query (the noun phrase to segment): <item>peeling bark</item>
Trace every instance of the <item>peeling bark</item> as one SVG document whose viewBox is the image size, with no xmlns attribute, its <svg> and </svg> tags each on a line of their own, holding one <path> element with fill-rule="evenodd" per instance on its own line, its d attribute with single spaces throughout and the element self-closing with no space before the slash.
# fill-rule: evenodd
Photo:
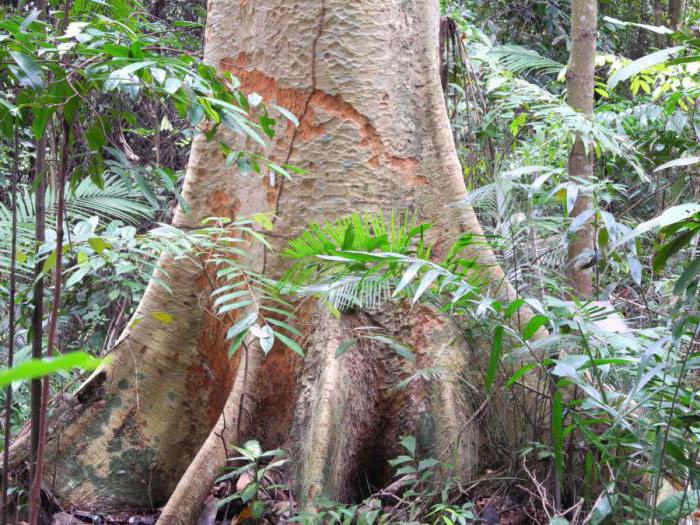
<svg viewBox="0 0 700 525">
<path fill-rule="evenodd" d="M 79 406 L 72 421 L 54 430 L 50 447 L 55 491 L 64 501 L 78 506 L 105 507 L 165 506 L 160 523 L 193 523 L 205 494 L 225 460 L 225 444 L 256 436 L 267 447 L 286 446 L 297 464 L 294 477 L 300 500 L 308 501 L 319 493 L 348 501 L 361 495 L 360 481 L 385 482 L 385 466 L 401 434 L 416 434 L 426 454 L 459 458 L 455 469 L 467 477 L 478 469 L 480 452 L 490 445 L 470 418 L 478 409 L 460 379 L 468 375 L 473 388 L 480 388 L 478 373 L 484 353 L 464 351 L 456 325 L 424 309 L 348 315 L 337 321 L 309 302 L 297 311 L 297 325 L 304 328 L 304 361 L 278 347 L 264 360 L 257 349 L 240 350 L 231 362 L 226 358 L 225 325 L 199 307 L 206 298 L 205 280 L 196 267 L 163 258 L 160 275 L 176 284 L 172 295 L 151 283 L 136 315 L 143 320 L 120 337 L 113 362 L 99 371 L 78 394 Z M 482 233 L 472 209 L 463 203 L 465 186 L 449 126 L 440 84 L 437 36 L 439 17 L 437 2 L 418 0 L 266 0 L 257 2 L 209 0 L 205 60 L 239 77 L 243 91 L 260 93 L 268 103 L 284 106 L 300 118 L 296 129 L 279 117 L 275 142 L 265 154 L 275 162 L 288 162 L 305 170 L 306 175 L 278 182 L 242 175 L 226 166 L 216 143 L 195 139 L 183 189 L 192 213 L 176 213 L 176 226 L 195 226 L 202 217 L 216 215 L 243 216 L 270 210 L 276 212 L 274 250 L 257 256 L 257 269 L 278 277 L 286 268 L 279 254 L 284 239 L 299 233 L 310 222 L 331 221 L 349 211 L 413 211 L 421 222 L 432 222 L 438 254 L 463 232 Z M 451 373 L 443 383 L 417 384 L 402 392 L 389 388 L 415 368 L 380 347 L 364 343 L 341 359 L 334 358 L 338 344 L 352 335 L 356 326 L 373 324 L 400 336 L 416 348 L 419 366 L 440 366 Z M 493 401 L 503 440 L 513 443 L 529 438 L 539 427 L 513 424 L 522 411 L 533 412 L 539 397 L 514 388 L 509 395 L 522 403 Z M 489 250 L 481 248 L 472 254 L 482 263 L 494 293 L 513 300 L 515 293 Z M 148 315 L 156 310 L 173 313 L 174 322 L 166 327 Z M 237 144 L 242 149 L 255 151 L 255 144 Z"/>
</svg>

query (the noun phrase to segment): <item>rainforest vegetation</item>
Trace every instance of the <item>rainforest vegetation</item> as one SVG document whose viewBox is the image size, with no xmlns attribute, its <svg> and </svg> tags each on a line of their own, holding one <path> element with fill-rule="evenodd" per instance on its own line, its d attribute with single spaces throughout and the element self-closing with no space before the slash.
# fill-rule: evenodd
<svg viewBox="0 0 700 525">
<path fill-rule="evenodd" d="M 700 4 L 694 0 L 7 0 L 0 2 L 0 524 L 277 524 L 583 525 L 700 523 L 700 251 Z"/>
</svg>

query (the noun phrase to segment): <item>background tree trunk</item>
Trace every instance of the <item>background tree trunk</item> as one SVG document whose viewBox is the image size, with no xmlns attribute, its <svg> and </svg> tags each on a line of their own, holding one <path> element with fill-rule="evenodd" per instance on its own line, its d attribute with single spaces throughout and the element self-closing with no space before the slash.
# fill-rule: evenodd
<svg viewBox="0 0 700 525">
<path fill-rule="evenodd" d="M 53 490 L 66 501 L 79 506 L 162 506 L 183 476 L 161 518 L 161 523 L 193 523 L 201 502 L 224 459 L 224 443 L 255 436 L 266 447 L 287 446 L 296 462 L 295 482 L 299 499 L 307 502 L 319 493 L 348 501 L 361 495 L 366 485 L 386 482 L 386 460 L 394 456 L 399 435 L 414 434 L 424 454 L 457 458 L 456 469 L 468 476 L 478 468 L 480 457 L 530 438 L 543 427 L 532 415 L 544 413 L 537 391 L 511 389 L 508 402 L 495 400 L 478 423 L 469 419 L 479 406 L 460 378 L 479 388 L 484 354 L 466 352 L 456 326 L 423 308 L 348 315 L 336 320 L 308 301 L 299 306 L 297 318 L 307 356 L 304 360 L 279 347 L 262 360 L 259 350 L 239 351 L 231 362 L 226 358 L 225 325 L 198 306 L 207 300 L 206 279 L 196 267 L 162 258 L 160 266 L 175 287 L 172 296 L 152 282 L 135 316 L 142 320 L 119 338 L 113 362 L 97 372 L 79 391 L 72 417 L 52 434 Z M 438 4 L 421 0 L 279 0 L 239 1 L 210 0 L 205 45 L 206 61 L 239 77 L 242 89 L 291 110 L 301 121 L 296 129 L 279 117 L 275 141 L 265 154 L 275 162 L 288 162 L 307 171 L 306 175 L 282 181 L 242 175 L 225 165 L 217 142 L 195 139 L 183 191 L 192 211 L 176 213 L 175 226 L 194 226 L 205 216 L 245 216 L 272 209 L 276 214 L 274 251 L 257 257 L 257 269 L 275 277 L 286 269 L 278 248 L 310 222 L 331 221 L 350 211 L 413 211 L 420 222 L 432 222 L 438 253 L 463 232 L 482 233 L 472 209 L 464 204 L 465 187 L 444 105 L 439 75 Z M 451 374 L 448 380 L 429 384 L 419 383 L 400 391 L 388 388 L 416 368 L 377 345 L 363 344 L 336 360 L 336 346 L 354 335 L 353 328 L 371 324 L 410 343 L 417 351 L 417 367 L 439 366 Z M 483 248 L 475 252 L 496 292 L 508 300 L 516 296 L 490 250 Z M 173 324 L 164 325 L 149 314 L 160 310 L 173 314 Z M 237 144 L 242 150 L 254 151 L 255 144 Z M 495 433 L 480 440 L 487 427 Z"/>
<path fill-rule="evenodd" d="M 668 14 L 669 22 L 670 27 L 675 30 L 680 30 L 683 20 L 684 13 L 685 7 L 685 0 L 669 0 Z"/>
<path fill-rule="evenodd" d="M 571 27 L 571 45 L 570 58 L 567 70 L 567 99 L 570 106 L 576 110 L 592 117 L 594 104 L 594 83 L 597 29 L 597 0 L 572 0 Z M 584 267 L 592 262 L 591 254 L 595 251 L 594 227 L 590 221 L 577 231 L 569 246 L 569 267 L 568 274 L 571 285 L 580 297 L 594 298 L 593 270 Z M 592 151 L 587 152 L 583 141 L 577 137 L 569 157 L 569 174 L 572 182 L 577 183 L 576 179 L 591 180 L 594 174 L 594 157 Z M 593 203 L 590 194 L 580 193 L 571 214 L 572 218 L 590 209 Z"/>
</svg>

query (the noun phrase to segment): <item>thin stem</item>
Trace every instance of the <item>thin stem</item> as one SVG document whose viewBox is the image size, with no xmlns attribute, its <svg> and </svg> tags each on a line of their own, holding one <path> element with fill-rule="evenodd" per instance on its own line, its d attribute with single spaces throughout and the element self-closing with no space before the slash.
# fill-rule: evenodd
<svg viewBox="0 0 700 525">
<path fill-rule="evenodd" d="M 65 185 L 69 168 L 70 138 L 71 126 L 64 118 L 63 124 L 61 160 L 57 183 L 57 192 L 58 196 L 56 228 L 56 261 L 54 273 L 54 288 L 50 315 L 49 320 L 48 334 L 47 355 L 51 357 L 56 341 L 57 323 L 59 312 L 62 277 L 63 228 L 65 209 Z M 35 474 L 32 484 L 30 496 L 30 512 L 29 525 L 38 525 L 38 516 L 41 504 L 41 490 L 44 462 L 43 456 L 46 444 L 47 424 L 46 417 L 49 393 L 49 376 L 45 376 L 42 381 L 42 391 L 39 424 L 39 436 Z"/>
<path fill-rule="evenodd" d="M 46 139 L 43 135 L 36 143 L 35 180 L 35 236 L 37 251 L 45 241 L 46 215 L 45 205 L 46 193 Z M 34 284 L 32 302 L 33 307 L 31 323 L 32 343 L 32 358 L 41 359 L 43 352 L 43 325 L 44 281 L 42 264 L 38 256 L 34 271 Z M 39 438 L 39 426 L 41 399 L 41 379 L 34 379 L 31 383 L 31 461 L 33 465 L 36 460 L 36 454 Z"/>
<path fill-rule="evenodd" d="M 9 293 L 8 359 L 7 364 L 8 368 L 13 366 L 15 345 L 15 311 L 16 277 L 17 235 L 17 193 L 19 149 L 18 126 L 15 122 L 14 139 L 14 148 L 11 183 L 12 217 L 10 274 Z M 9 459 L 9 449 L 11 433 L 12 398 L 12 384 L 5 387 L 5 410 L 4 433 L 2 491 L 2 512 L 0 516 L 0 524 L 6 525 L 8 518 Z"/>
<path fill-rule="evenodd" d="M 39 249 L 45 241 L 46 217 L 45 201 L 46 197 L 46 153 L 47 143 L 46 134 L 42 135 L 35 143 L 34 185 L 35 189 L 35 240 L 37 251 L 37 259 L 34 270 L 34 285 L 32 299 L 32 314 L 31 323 L 32 345 L 32 358 L 41 359 L 43 351 L 44 280 L 42 264 L 38 256 Z M 31 383 L 31 447 L 30 456 L 31 470 L 30 475 L 33 480 L 39 437 L 40 414 L 41 404 L 41 379 L 33 379 Z M 39 19 L 45 19 L 47 7 L 47 0 L 38 0 L 34 3 L 40 14 Z"/>
</svg>

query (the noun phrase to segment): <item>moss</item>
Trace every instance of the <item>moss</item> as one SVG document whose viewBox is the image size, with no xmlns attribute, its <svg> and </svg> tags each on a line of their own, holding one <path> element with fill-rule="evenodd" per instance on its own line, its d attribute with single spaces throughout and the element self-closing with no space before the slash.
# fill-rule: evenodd
<svg viewBox="0 0 700 525">
<path fill-rule="evenodd" d="M 130 384 L 128 380 L 124 378 L 117 383 L 117 387 L 121 390 L 127 390 L 130 386 Z"/>
</svg>

